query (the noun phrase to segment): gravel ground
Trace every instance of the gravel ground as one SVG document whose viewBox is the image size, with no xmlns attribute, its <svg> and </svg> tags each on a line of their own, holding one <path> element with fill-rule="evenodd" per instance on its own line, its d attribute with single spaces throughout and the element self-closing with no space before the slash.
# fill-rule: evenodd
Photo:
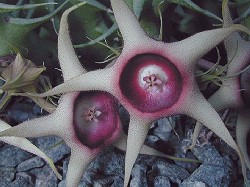
<svg viewBox="0 0 250 187">
<path fill-rule="evenodd" d="M 206 142 L 204 136 L 200 138 L 196 147 L 191 151 L 185 149 L 191 142 L 191 134 L 195 121 L 186 117 L 180 116 L 176 116 L 168 119 L 164 118 L 159 120 L 152 125 L 145 143 L 150 146 L 163 152 L 178 157 L 190 158 L 199 160 L 203 163 L 183 162 L 175 161 L 153 156 L 143 155 L 139 155 L 132 171 L 130 185 L 132 187 L 171 187 L 175 186 L 186 187 L 212 187 L 243 186 L 243 180 L 240 174 L 241 170 L 237 154 L 223 142 L 214 135 Z M 50 137 L 32 138 L 31 141 L 53 159 L 60 173 L 63 173 L 63 180 L 59 181 L 54 174 L 48 165 L 40 158 L 10 145 L 2 143 L 0 149 L 0 187 L 65 187 L 65 179 L 70 152 L 70 150 L 58 137 Z M 123 182 L 124 164 L 125 156 L 124 152 L 114 147 L 110 147 L 105 150 L 89 165 L 84 174 L 79 186 L 84 187 L 122 187 Z M 41 112 L 39 108 L 28 102 L 25 104 L 15 104 L 10 108 L 5 116 L 10 122 L 16 123 L 39 116 Z M 227 121 L 230 127 L 234 130 L 235 117 L 233 112 L 231 112 L 232 119 Z M 210 131 L 204 129 L 205 134 Z M 126 125 L 127 120 L 123 120 Z M 250 173 L 248 173 L 249 178 L 250 180 Z"/>
</svg>

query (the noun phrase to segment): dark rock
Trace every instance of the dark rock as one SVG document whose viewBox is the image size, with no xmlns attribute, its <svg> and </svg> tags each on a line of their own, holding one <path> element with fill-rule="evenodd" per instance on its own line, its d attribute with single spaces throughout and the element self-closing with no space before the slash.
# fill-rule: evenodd
<svg viewBox="0 0 250 187">
<path fill-rule="evenodd" d="M 15 168 L 0 168 L 0 174 L 1 178 L 0 176 L 0 181 L 5 181 L 10 182 L 14 180 L 15 175 L 16 171 Z"/>
<path fill-rule="evenodd" d="M 36 117 L 39 117 L 33 113 L 33 106 L 29 103 L 17 103 L 14 105 L 8 110 L 7 115 L 17 123 L 20 123 L 24 121 L 32 119 Z"/>
<path fill-rule="evenodd" d="M 146 137 L 145 144 L 147 144 L 149 146 L 154 146 L 155 143 L 160 140 L 159 137 L 153 135 L 149 135 Z"/>
<path fill-rule="evenodd" d="M 40 167 L 44 166 L 45 163 L 44 162 L 41 157 L 36 156 L 36 157 L 31 158 L 23 162 L 17 166 L 17 170 L 18 172 L 27 171 L 31 169 Z"/>
<path fill-rule="evenodd" d="M 42 168 L 38 168 L 30 170 L 30 174 L 31 172 L 35 177 L 36 175 L 35 187 L 57 187 L 58 180 L 56 176 L 52 170 L 48 165 L 46 165 Z"/>
<path fill-rule="evenodd" d="M 204 163 L 202 164 L 206 164 L 218 166 L 224 166 L 223 159 L 215 148 L 215 147 L 209 144 L 208 144 L 201 147 L 196 146 L 193 150 L 194 155 L 201 161 Z"/>
<path fill-rule="evenodd" d="M 183 161 L 175 161 L 176 165 L 180 166 L 184 168 L 191 173 L 199 167 L 200 163 L 195 162 Z M 184 154 L 176 154 L 176 157 L 185 159 L 185 158 L 189 159 L 198 160 L 193 154 L 192 152 L 187 152 L 187 153 L 183 155 Z"/>
<path fill-rule="evenodd" d="M 186 181 L 200 181 L 204 182 L 207 186 L 215 187 L 219 187 L 223 186 L 224 187 L 229 186 L 230 180 L 230 178 L 228 168 L 217 166 L 205 165 L 201 165 L 197 170 L 192 173 L 190 178 Z"/>
<path fill-rule="evenodd" d="M 122 178 L 117 176 L 115 178 L 114 176 L 114 181 L 112 185 L 110 186 L 113 187 L 123 187 L 123 182 L 124 182 Z"/>
<path fill-rule="evenodd" d="M 36 138 L 36 140 L 34 142 L 35 145 L 40 149 L 49 157 L 55 162 L 59 161 L 61 159 L 66 155 L 70 153 L 70 148 L 64 143 L 63 143 L 61 138 L 54 136 L 50 136 L 48 137 L 44 137 Z"/>
<path fill-rule="evenodd" d="M 217 151 L 214 146 L 208 144 L 201 147 L 197 147 L 197 145 L 194 149 L 194 153 L 198 159 L 203 161 L 202 165 L 192 173 L 190 177 L 181 184 L 185 185 L 187 184 L 191 181 L 192 182 L 198 181 L 202 182 L 206 184 L 206 186 L 213 187 L 219 187 L 223 186 L 224 187 L 229 186 L 231 179 L 230 174 L 231 176 L 231 171 L 233 170 L 232 165 L 232 161 L 228 158 L 230 157 L 221 157 L 219 153 Z"/>
<path fill-rule="evenodd" d="M 31 176 L 24 172 L 20 172 L 16 174 L 16 180 L 13 182 L 19 185 L 16 185 L 22 187 L 27 186 L 31 186 L 33 187 L 34 185 L 34 184 L 33 180 Z"/>
<path fill-rule="evenodd" d="M 168 181 L 168 183 L 165 183 L 166 185 L 171 182 L 174 183 L 180 184 L 183 180 L 189 177 L 189 173 L 184 169 L 176 165 L 167 163 L 167 161 L 163 159 L 158 157 L 154 157 L 146 155 L 139 155 L 136 161 L 131 173 L 131 177 L 130 186 L 153 186 L 158 183 L 163 185 L 165 180 L 165 182 Z M 121 166 L 118 166 L 117 170 L 119 170 Z M 123 173 L 118 174 L 123 177 Z M 124 166 L 123 164 L 122 167 Z"/>
<path fill-rule="evenodd" d="M 130 187 L 137 187 L 148 186 L 147 184 L 147 180 L 146 176 L 147 166 L 143 165 L 141 165 L 136 164 L 133 168 L 131 173 L 132 177 L 131 181 L 130 182 Z"/>
<path fill-rule="evenodd" d="M 24 161 L 32 157 L 32 154 L 28 153 L 29 152 L 20 149 L 14 146 L 13 146 L 6 144 L 5 146 L 0 148 L 0 166 L 9 167 L 14 167 L 18 165 Z"/>
<path fill-rule="evenodd" d="M 238 155 L 235 150 L 226 143 L 223 141 L 220 140 L 222 139 L 215 139 L 217 140 L 213 141 L 213 145 L 217 148 L 216 149 L 221 155 L 222 156 L 226 155 L 230 157 L 230 159 L 231 157 L 233 161 L 237 161 L 239 159 Z"/>
<path fill-rule="evenodd" d="M 110 187 L 114 182 L 114 176 L 104 176 L 99 178 L 93 182 L 93 186 L 98 187 Z"/>
<path fill-rule="evenodd" d="M 180 144 L 177 148 L 175 156 L 179 158 L 184 158 L 184 159 L 186 158 L 191 159 L 198 160 L 195 156 L 192 151 L 189 150 L 189 151 L 186 150 L 189 145 L 190 147 L 191 140 L 190 142 L 186 139 L 182 139 L 181 143 Z M 191 162 L 181 161 L 175 161 L 175 162 L 177 165 L 182 167 L 186 169 L 191 173 L 196 169 L 199 167 L 200 163 Z"/>
<path fill-rule="evenodd" d="M 180 187 L 206 187 L 208 186 L 204 183 L 199 181 L 184 181 L 181 185 Z"/>
<path fill-rule="evenodd" d="M 38 116 L 39 116 L 44 112 L 45 114 L 45 111 L 40 108 L 39 105 L 35 104 L 37 105 L 34 105 L 32 109 L 33 109 L 33 113 Z"/>
<path fill-rule="evenodd" d="M 125 155 L 118 150 L 113 148 L 114 147 L 111 147 L 105 150 L 101 153 L 96 158 L 92 163 L 94 165 L 92 165 L 93 167 L 90 166 L 91 169 L 98 170 L 105 173 L 107 175 L 122 176 L 122 178 L 124 174 L 125 156 Z"/>
<path fill-rule="evenodd" d="M 66 180 L 63 180 L 59 182 L 58 187 L 66 187 Z"/>
<path fill-rule="evenodd" d="M 0 180 L 0 186 L 3 187 L 33 187 L 35 186 L 33 180 L 32 182 L 32 177 L 26 173 L 20 172 L 22 173 L 17 173 L 16 178 L 16 180 L 12 182 L 4 181 Z"/>
<path fill-rule="evenodd" d="M 175 126 L 175 122 L 174 118 L 162 118 L 156 121 L 155 126 L 153 130 L 153 135 L 157 136 L 158 137 L 163 141 L 168 141 L 171 133 L 173 129 Z"/>
<path fill-rule="evenodd" d="M 154 187 L 171 187 L 171 184 L 168 178 L 164 176 L 159 176 L 155 177 L 155 178 L 153 182 Z"/>
<path fill-rule="evenodd" d="M 176 183 L 176 184 L 180 185 L 182 181 L 183 181 L 191 175 L 183 168 L 179 166 L 172 164 L 170 164 L 163 160 L 159 160 L 152 166 L 152 170 L 148 172 L 151 176 L 153 178 L 157 176 L 164 176 L 168 178 L 172 183 Z"/>
</svg>

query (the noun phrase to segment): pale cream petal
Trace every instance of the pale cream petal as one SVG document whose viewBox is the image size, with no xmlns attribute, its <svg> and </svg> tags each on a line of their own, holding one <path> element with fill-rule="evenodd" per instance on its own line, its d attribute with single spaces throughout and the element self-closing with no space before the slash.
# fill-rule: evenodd
<svg viewBox="0 0 250 187">
<path fill-rule="evenodd" d="M 249 64 L 250 54 L 250 42 L 243 39 L 237 31 L 236 33 L 234 33 L 229 37 L 225 39 L 224 43 L 227 54 L 228 61 L 230 62 L 228 69 L 228 74 L 233 74 L 237 73 L 243 69 L 243 68 Z M 233 21 L 231 17 L 230 12 L 228 5 L 228 0 L 223 0 L 222 7 L 223 23 L 223 27 L 228 27 L 232 25 Z"/>
<path fill-rule="evenodd" d="M 134 164 L 138 155 L 140 152 L 140 150 L 143 145 L 149 129 L 150 127 L 150 121 L 148 121 L 144 119 L 139 119 L 131 115 L 130 120 L 130 122 L 128 132 L 127 145 L 125 161 L 125 170 L 124 185 L 125 187 L 128 186 L 129 181 L 131 172 Z"/>
<path fill-rule="evenodd" d="M 2 132 L 0 132 L 0 137 L 3 136 L 7 136 L 28 137 L 33 137 L 48 136 L 52 135 L 59 136 L 64 139 L 67 137 L 72 136 L 72 131 L 73 109 L 72 111 L 73 107 L 74 100 L 78 94 L 78 92 L 73 93 L 64 94 L 59 101 L 58 100 L 59 104 L 56 109 L 52 114 L 46 116 L 40 117 L 30 120 L 28 120 L 12 128 Z"/>
<path fill-rule="evenodd" d="M 187 104 L 184 105 L 182 111 L 183 109 L 184 114 L 186 114 L 194 118 L 200 122 L 211 130 L 231 147 L 237 151 L 238 151 L 238 147 L 234 140 L 233 139 L 225 125 L 221 119 L 219 115 L 215 110 L 202 95 L 201 93 L 197 93 L 192 98 L 192 96 L 188 99 Z"/>
<path fill-rule="evenodd" d="M 85 72 L 85 70 L 82 66 L 74 50 L 72 42 L 69 33 L 69 27 L 67 21 L 69 13 L 80 6 L 85 4 L 87 2 L 84 2 L 73 6 L 65 11 L 62 16 L 61 19 L 59 34 L 58 39 L 58 56 L 62 72 L 64 79 L 64 81 L 68 81 L 71 78 L 80 75 Z"/>
<path fill-rule="evenodd" d="M 249 66 L 250 52 L 250 41 L 247 41 L 242 38 L 239 34 L 238 32 L 233 34 L 224 40 L 224 44 L 227 54 L 227 59 L 229 64 L 228 66 L 227 75 L 235 75 L 245 68 L 248 64 Z"/>
<path fill-rule="evenodd" d="M 84 152 L 80 149 L 71 149 L 71 154 L 68 167 L 66 178 L 66 186 L 69 187 L 78 187 L 80 180 L 83 176 L 83 173 L 88 164 L 94 159 L 95 155 L 89 154 L 86 152 Z"/>
<path fill-rule="evenodd" d="M 31 120 L 26 121 L 18 125 L 8 129 L 1 132 L 0 131 L 0 135 L 1 137 L 6 136 L 25 137 L 38 137 L 42 136 L 55 135 L 58 129 L 58 126 L 56 125 L 57 121 L 56 117 L 51 115 L 33 119 Z"/>
<path fill-rule="evenodd" d="M 228 6 L 228 0 L 223 0 L 222 5 L 222 9 L 223 25 L 224 27 L 228 27 L 232 25 L 233 24 L 233 20 L 232 20 Z"/>
<path fill-rule="evenodd" d="M 243 40 L 240 36 L 238 32 L 235 32 L 229 37 L 225 39 L 224 43 L 227 54 L 228 60 L 229 61 L 233 60 L 237 52 L 237 50 L 242 50 L 237 48 L 241 45 L 238 44 Z M 224 21 L 223 26 L 225 28 L 231 26 L 233 23 L 230 13 L 227 3 L 227 0 L 225 1 L 223 1 L 222 13 Z"/>
<path fill-rule="evenodd" d="M 115 73 L 112 68 L 97 70 L 85 73 L 79 76 L 73 78 L 68 81 L 57 86 L 47 92 L 40 94 L 38 94 L 39 97 L 43 97 L 60 94 L 61 93 L 73 92 L 78 91 L 84 91 L 99 90 L 106 91 L 110 93 L 115 93 L 114 89 L 111 85 L 113 80 L 115 76 L 114 75 Z"/>
<path fill-rule="evenodd" d="M 197 122 L 195 126 L 194 131 L 192 135 L 192 143 L 190 147 L 189 148 L 189 149 L 193 149 L 195 147 L 196 143 L 201 131 L 203 125 L 201 124 L 203 123 Z"/>
<path fill-rule="evenodd" d="M 182 61 L 182 63 L 186 63 L 187 65 L 191 65 L 194 67 L 196 63 L 203 56 L 207 53 L 214 47 L 217 45 L 227 37 L 231 34 L 239 29 L 238 26 L 231 26 L 233 27 L 216 29 L 201 32 L 194 35 L 181 41 L 169 44 L 168 45 L 168 49 L 171 53 L 176 55 L 178 59 Z"/>
<path fill-rule="evenodd" d="M 115 17 L 116 21 L 117 21 L 118 25 L 123 37 L 124 43 L 125 48 L 126 48 L 132 45 L 141 44 L 145 42 L 145 41 L 149 39 L 140 25 L 140 24 L 133 12 L 132 12 L 123 0 L 111 0 L 111 3 Z"/>
</svg>

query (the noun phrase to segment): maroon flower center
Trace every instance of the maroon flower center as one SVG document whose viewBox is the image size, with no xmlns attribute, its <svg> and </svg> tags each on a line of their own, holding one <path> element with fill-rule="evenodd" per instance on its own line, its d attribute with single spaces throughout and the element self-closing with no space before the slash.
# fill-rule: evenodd
<svg viewBox="0 0 250 187">
<path fill-rule="evenodd" d="M 122 93 L 127 100 L 131 105 L 137 109 L 142 112 L 146 112 L 151 113 L 160 111 L 169 108 L 177 102 L 180 96 L 182 89 L 182 78 L 180 73 L 176 66 L 166 58 L 162 56 L 154 54 L 142 54 L 134 57 L 129 60 L 123 70 L 120 76 L 119 83 L 120 88 Z"/>
<path fill-rule="evenodd" d="M 102 147 L 108 145 L 115 137 L 120 129 L 120 118 L 118 110 L 118 102 L 113 96 L 106 92 L 92 92 L 81 92 L 75 100 L 74 103 L 74 109 L 73 113 L 74 115 L 73 120 L 73 124 L 76 135 L 79 141 L 84 145 L 88 147 L 93 149 Z"/>
</svg>

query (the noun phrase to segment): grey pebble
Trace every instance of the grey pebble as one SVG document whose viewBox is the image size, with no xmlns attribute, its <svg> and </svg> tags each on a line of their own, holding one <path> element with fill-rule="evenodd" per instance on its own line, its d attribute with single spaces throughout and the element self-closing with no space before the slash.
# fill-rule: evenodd
<svg viewBox="0 0 250 187">
<path fill-rule="evenodd" d="M 14 146 L 8 145 L 9 144 L 5 144 L 4 146 L 0 148 L 0 167 L 14 167 L 18 165 L 24 161 L 32 157 L 32 154 L 31 154 L 26 151 L 20 149 Z"/>
<path fill-rule="evenodd" d="M 21 163 L 17 166 L 17 171 L 20 172 L 27 171 L 31 169 L 41 167 L 45 165 L 44 161 L 40 157 L 36 156 L 36 157 L 31 158 Z"/>
</svg>

